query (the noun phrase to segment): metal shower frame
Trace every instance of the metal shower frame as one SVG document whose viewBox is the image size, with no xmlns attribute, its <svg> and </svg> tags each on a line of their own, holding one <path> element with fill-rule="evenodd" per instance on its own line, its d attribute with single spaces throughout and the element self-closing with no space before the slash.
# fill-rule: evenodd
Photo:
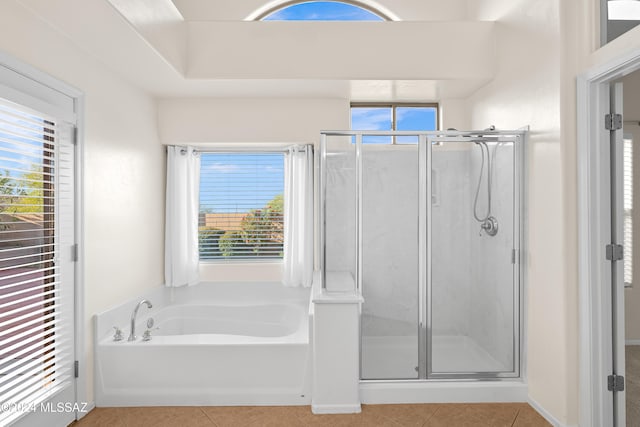
<svg viewBox="0 0 640 427">
<path fill-rule="evenodd" d="M 327 293 L 326 280 L 326 202 L 327 179 L 326 170 L 328 137 L 349 137 L 355 140 L 355 194 L 356 198 L 355 221 L 356 262 L 355 275 L 355 293 L 362 297 L 362 284 L 363 270 L 362 257 L 363 237 L 362 233 L 363 169 L 362 148 L 364 136 L 403 136 L 416 137 L 418 142 L 419 181 L 418 244 L 418 315 L 419 319 L 418 348 L 418 379 L 369 379 L 360 381 L 375 382 L 409 382 L 439 380 L 469 380 L 476 381 L 491 380 L 495 381 L 510 380 L 521 377 L 522 372 L 524 327 L 523 323 L 524 305 L 523 301 L 525 277 L 525 258 L 523 252 L 525 237 L 525 165 L 524 158 L 528 128 L 517 130 L 449 131 L 321 131 L 319 166 L 319 187 L 318 252 L 322 291 Z M 432 356 L 428 350 L 432 348 L 432 310 L 426 306 L 432 301 L 431 258 L 431 239 L 426 237 L 431 228 L 431 203 L 427 203 L 432 197 L 432 176 L 428 171 L 432 170 L 432 145 L 450 142 L 469 142 L 483 140 L 489 142 L 514 142 L 514 244 L 513 261 L 515 265 L 513 281 L 514 287 L 513 372 L 432 372 Z M 413 144 L 398 144 L 394 147 Z"/>
</svg>

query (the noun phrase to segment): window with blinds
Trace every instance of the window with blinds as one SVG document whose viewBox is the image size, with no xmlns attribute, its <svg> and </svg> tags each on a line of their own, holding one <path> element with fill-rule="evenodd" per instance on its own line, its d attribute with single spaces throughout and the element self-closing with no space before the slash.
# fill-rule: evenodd
<svg viewBox="0 0 640 427">
<path fill-rule="evenodd" d="M 624 232 L 623 244 L 624 257 L 623 261 L 624 265 L 624 283 L 626 287 L 631 287 L 633 280 L 633 265 L 632 261 L 633 257 L 633 141 L 629 138 L 624 138 L 623 143 L 623 188 Z"/>
<path fill-rule="evenodd" d="M 202 152 L 201 160 L 199 226 L 199 251 L 201 260 L 277 259 L 283 257 L 284 227 L 283 213 L 284 171 L 284 153 L 267 152 L 230 152 L 222 153 Z"/>
<path fill-rule="evenodd" d="M 0 100 L 0 400 L 9 410 L 0 412 L 0 425 L 5 425 L 20 417 L 40 403 L 71 385 L 73 326 L 72 318 L 73 294 L 73 261 L 71 251 L 74 238 L 74 174 L 73 170 L 74 152 L 71 126 L 14 104 Z"/>
</svg>

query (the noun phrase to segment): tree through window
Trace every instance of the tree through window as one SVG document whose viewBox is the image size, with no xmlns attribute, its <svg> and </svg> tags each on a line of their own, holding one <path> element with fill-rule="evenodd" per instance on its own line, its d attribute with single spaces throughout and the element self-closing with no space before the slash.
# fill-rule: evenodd
<svg viewBox="0 0 640 427">
<path fill-rule="evenodd" d="M 279 259 L 283 258 L 284 228 L 284 153 L 262 152 L 202 152 L 201 157 L 199 230 L 199 251 L 201 260 L 236 260 L 240 258 L 274 258 Z"/>
</svg>

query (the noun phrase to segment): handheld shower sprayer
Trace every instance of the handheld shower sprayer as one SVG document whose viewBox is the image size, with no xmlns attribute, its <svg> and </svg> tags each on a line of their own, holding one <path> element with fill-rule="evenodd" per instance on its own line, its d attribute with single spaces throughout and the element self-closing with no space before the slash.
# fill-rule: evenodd
<svg viewBox="0 0 640 427">
<path fill-rule="evenodd" d="M 498 222 L 496 218 L 491 215 L 492 205 L 492 162 L 490 149 L 486 141 L 482 140 L 477 140 L 473 142 L 480 147 L 481 155 L 481 163 L 476 192 L 474 200 L 473 213 L 475 220 L 479 222 L 481 227 L 480 236 L 483 231 L 490 236 L 495 236 L 498 232 Z M 486 163 L 487 205 L 486 212 L 482 215 L 478 213 L 478 200 L 485 169 L 485 161 Z M 487 130 L 491 131 L 495 130 L 495 126 L 491 125 Z M 494 158 L 497 149 L 496 145 L 493 152 Z"/>
</svg>

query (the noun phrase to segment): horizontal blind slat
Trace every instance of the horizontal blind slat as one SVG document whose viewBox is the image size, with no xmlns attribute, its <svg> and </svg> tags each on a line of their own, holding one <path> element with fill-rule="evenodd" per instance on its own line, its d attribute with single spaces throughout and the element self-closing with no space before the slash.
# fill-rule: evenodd
<svg viewBox="0 0 640 427">
<path fill-rule="evenodd" d="M 16 334 L 11 335 L 1 340 L 0 341 L 0 354 L 5 354 L 22 346 L 28 343 L 26 340 L 38 332 L 41 332 L 44 336 L 48 335 L 50 331 L 56 330 L 56 322 L 47 322 L 40 325 L 38 325 L 27 330 Z M 25 341 L 22 341 L 13 344 L 9 344 L 17 340 L 23 339 L 24 337 Z M 41 343 L 45 343 L 44 339 Z"/>
<path fill-rule="evenodd" d="M 22 342 L 13 344 L 6 347 L 1 350 L 0 356 L 0 360 L 6 358 L 6 355 L 10 353 L 11 351 L 16 350 L 31 343 L 38 342 L 41 346 L 45 346 L 49 343 L 55 343 L 55 339 L 51 336 L 48 340 L 46 337 L 52 334 L 60 331 L 60 327 L 55 326 L 52 328 L 24 339 Z"/>
<path fill-rule="evenodd" d="M 41 342 L 37 342 L 16 352 L 12 354 L 15 357 L 20 357 L 41 351 L 45 352 L 50 350 L 55 347 L 68 347 L 68 339 L 62 339 L 58 337 L 54 340 L 50 340 L 44 346 Z M 7 366 L 7 370 L 10 370 L 11 365 Z"/>
<path fill-rule="evenodd" d="M 15 369 L 8 378 L 0 378 L 0 395 L 1 395 L 20 383 L 24 383 L 24 378 L 36 375 L 37 374 L 44 374 L 43 367 L 38 365 L 48 366 L 54 363 L 52 359 L 56 359 L 57 357 L 62 356 L 62 358 L 68 358 L 68 354 L 64 355 L 66 354 L 59 350 L 54 350 L 36 358 L 28 359 L 29 362 Z M 51 370 L 51 367 L 47 368 Z"/>
<path fill-rule="evenodd" d="M 52 308 L 59 309 L 64 305 L 62 304 L 57 304 L 49 308 L 49 306 L 34 310 L 25 314 L 5 320 L 0 322 L 0 327 L 5 327 L 8 325 L 31 318 L 36 315 L 45 313 L 49 312 Z"/>
<path fill-rule="evenodd" d="M 53 119 L 45 117 L 42 115 L 36 115 L 22 111 L 16 108 L 15 104 L 9 106 L 0 102 L 0 116 L 5 120 L 15 120 L 19 121 L 33 124 L 35 126 L 40 126 L 47 121 L 46 125 L 54 130 L 58 127 Z"/>
<path fill-rule="evenodd" d="M 4 249 L 0 249 L 0 257 L 3 257 L 3 254 L 9 252 L 13 252 L 26 249 L 35 249 L 48 247 L 52 247 L 56 246 L 52 243 L 47 243 L 43 244 L 37 245 L 32 245 L 24 247 L 16 247 Z M 55 251 L 56 253 L 59 251 Z"/>
<path fill-rule="evenodd" d="M 57 278 L 61 275 L 59 273 L 55 273 L 40 277 L 35 277 L 31 279 L 27 280 L 23 280 L 19 282 L 16 282 L 5 285 L 0 286 L 0 291 L 4 291 L 21 286 L 36 283 L 40 283 L 44 279 L 52 279 Z M 60 283 L 56 280 L 47 283 L 52 286 L 57 285 Z"/>
<path fill-rule="evenodd" d="M 16 356 L 13 363 L 10 363 L 0 369 L 0 385 L 10 380 L 17 375 L 18 372 L 28 370 L 30 366 L 33 366 L 34 362 L 49 358 L 51 355 L 55 356 L 62 353 L 63 351 L 67 352 L 67 349 L 55 348 L 52 345 L 45 348 L 41 348 L 36 351 L 29 353 L 28 357 L 21 358 Z"/>
<path fill-rule="evenodd" d="M 36 375 L 20 383 L 14 388 L 0 395 L 0 401 L 7 402 L 19 402 L 31 394 L 36 390 L 42 387 L 42 383 L 46 381 L 47 382 L 55 381 L 59 378 L 63 377 L 67 377 L 70 370 L 70 368 L 53 366 L 44 370 L 40 375 Z"/>
<path fill-rule="evenodd" d="M 52 290 L 43 291 L 30 295 L 24 296 L 21 298 L 1 303 L 0 306 L 0 310 L 13 306 L 26 303 L 31 300 L 39 300 L 38 302 L 44 304 L 48 302 L 50 296 L 58 292 L 59 291 L 55 289 L 50 289 Z M 33 290 L 29 288 L 24 291 L 23 294 Z M 51 285 L 46 285 L 47 287 L 51 287 Z"/>
<path fill-rule="evenodd" d="M 36 302 L 38 303 L 33 303 L 19 308 L 0 313 L 0 320 L 8 317 L 14 315 L 12 314 L 17 314 L 33 308 L 37 310 L 37 307 L 42 305 L 42 302 Z M 56 296 L 48 299 L 47 302 L 54 302 L 60 298 Z M 6 322 L 6 320 L 0 322 L 0 326 Z M 24 314 L 20 315 L 21 316 Z"/>
<path fill-rule="evenodd" d="M 45 314 L 44 316 L 40 316 L 29 321 L 24 322 L 12 327 L 4 329 L 0 331 L 0 340 L 4 340 L 6 336 L 10 336 L 17 331 L 28 327 L 35 324 L 40 324 L 40 326 L 47 324 L 57 324 L 60 319 L 55 319 L 56 313 L 51 311 L 49 314 Z"/>
</svg>

